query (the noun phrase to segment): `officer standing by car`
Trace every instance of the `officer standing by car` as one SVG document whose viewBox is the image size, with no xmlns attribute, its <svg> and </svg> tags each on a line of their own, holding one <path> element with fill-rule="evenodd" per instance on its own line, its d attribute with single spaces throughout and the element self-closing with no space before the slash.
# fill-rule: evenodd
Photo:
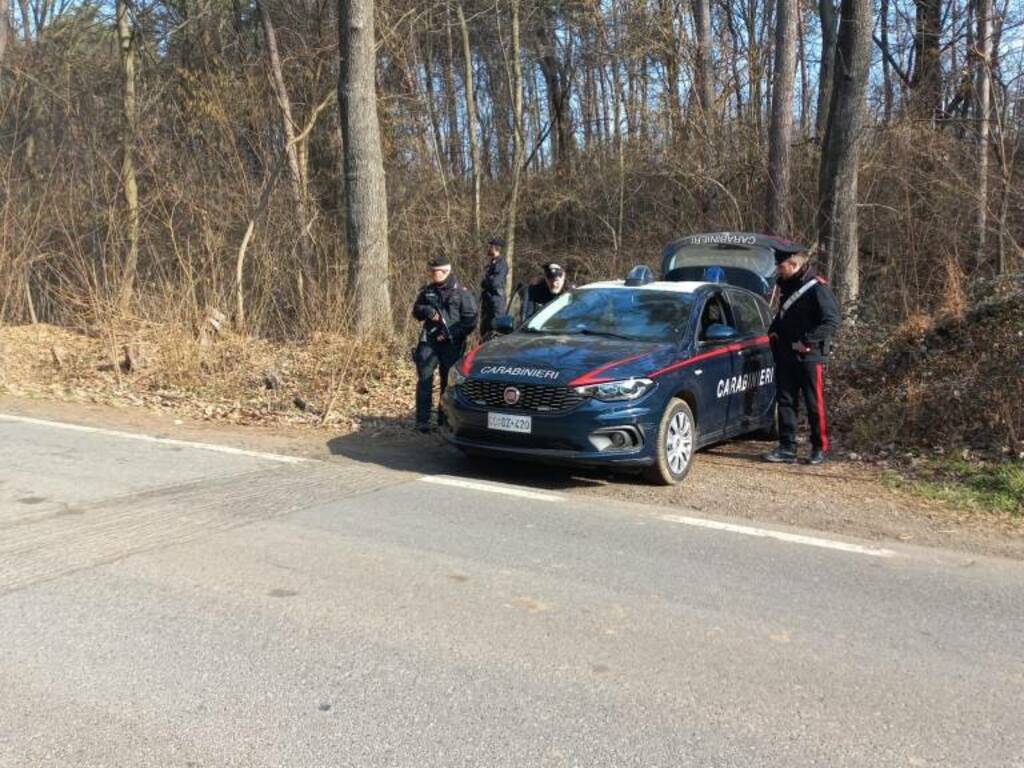
<svg viewBox="0 0 1024 768">
<path fill-rule="evenodd" d="M 487 252 L 488 260 L 481 283 L 480 318 L 481 322 L 480 329 L 481 337 L 486 338 L 493 330 L 493 323 L 496 316 L 504 314 L 506 305 L 506 281 L 508 273 L 508 264 L 506 258 L 500 253 L 505 244 L 504 240 L 497 237 L 488 242 L 488 248 Z"/>
<path fill-rule="evenodd" d="M 832 339 L 840 324 L 841 314 L 837 300 L 824 279 L 818 276 L 805 248 L 791 243 L 779 243 L 775 251 L 776 277 L 779 293 L 779 308 L 769 330 L 776 368 L 776 389 L 779 435 L 779 446 L 764 456 L 764 460 L 775 463 L 793 463 L 797 460 L 796 439 L 800 396 L 804 400 L 808 414 L 812 448 L 809 464 L 820 464 L 826 460 L 830 449 L 824 395 L 824 374 L 831 348 Z"/>
<path fill-rule="evenodd" d="M 558 263 L 549 263 L 543 267 L 544 279 L 530 286 L 527 291 L 524 310 L 524 319 L 530 317 L 556 298 L 572 289 L 566 282 L 565 270 Z"/>
<path fill-rule="evenodd" d="M 422 432 L 430 431 L 430 416 L 432 405 L 434 371 L 440 368 L 440 393 L 444 393 L 450 368 L 463 354 L 466 338 L 476 326 L 477 309 L 473 294 L 458 282 L 454 275 L 448 258 L 440 255 L 428 263 L 430 282 L 421 289 L 412 307 L 412 316 L 423 324 L 413 356 L 417 371 L 416 404 L 416 428 Z M 439 409 L 438 423 L 443 425 L 444 415 Z"/>
</svg>

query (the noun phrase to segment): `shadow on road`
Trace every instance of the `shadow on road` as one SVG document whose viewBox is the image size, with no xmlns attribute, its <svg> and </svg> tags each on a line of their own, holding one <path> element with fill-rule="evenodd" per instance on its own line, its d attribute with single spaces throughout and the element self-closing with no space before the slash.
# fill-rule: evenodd
<svg viewBox="0 0 1024 768">
<path fill-rule="evenodd" d="M 617 474 L 599 470 L 583 470 L 556 465 L 496 458 L 468 457 L 449 445 L 438 431 L 422 435 L 414 431 L 410 421 L 391 417 L 378 417 L 364 421 L 369 426 L 350 434 L 329 439 L 327 446 L 331 454 L 396 470 L 426 474 L 443 474 L 467 478 L 512 483 L 550 490 L 565 490 L 582 487 L 606 485 L 611 482 L 625 484 L 643 482 L 637 475 Z"/>
</svg>

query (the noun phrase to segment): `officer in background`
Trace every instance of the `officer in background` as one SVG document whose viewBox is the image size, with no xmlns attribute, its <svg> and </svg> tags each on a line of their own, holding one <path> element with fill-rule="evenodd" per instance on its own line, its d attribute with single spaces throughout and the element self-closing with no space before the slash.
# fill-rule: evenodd
<svg viewBox="0 0 1024 768">
<path fill-rule="evenodd" d="M 573 287 L 567 285 L 565 271 L 558 263 L 549 263 L 543 267 L 544 275 L 543 280 L 529 286 L 527 290 L 523 315 L 525 320 L 535 314 L 546 305 L 561 295 L 570 291 Z"/>
<path fill-rule="evenodd" d="M 508 273 L 508 264 L 506 258 L 500 253 L 505 244 L 504 240 L 496 238 L 489 241 L 487 253 L 488 259 L 481 285 L 480 316 L 481 320 L 480 331 L 481 337 L 485 338 L 492 332 L 494 319 L 498 315 L 504 314 L 507 303 L 506 298 L 506 280 Z"/>
<path fill-rule="evenodd" d="M 460 284 L 452 273 L 450 260 L 443 256 L 432 259 L 428 265 L 430 282 L 421 289 L 413 305 L 412 316 L 423 325 L 413 356 L 417 369 L 416 408 L 416 428 L 421 432 L 430 431 L 434 371 L 440 367 L 440 384 L 442 395 L 445 389 L 450 368 L 463 354 L 466 338 L 475 328 L 477 317 L 477 307 L 472 293 Z M 444 415 L 439 409 L 438 424 L 443 424 Z"/>
<path fill-rule="evenodd" d="M 779 308 L 769 330 L 776 368 L 776 390 L 779 430 L 779 446 L 764 456 L 764 460 L 775 463 L 793 463 L 797 460 L 796 439 L 800 395 L 806 404 L 810 429 L 812 450 L 809 464 L 820 464 L 826 460 L 830 448 L 824 394 L 824 374 L 831 348 L 831 341 L 840 324 L 841 314 L 837 300 L 824 279 L 818 276 L 805 247 L 785 243 L 775 249 L 776 277 L 779 290 Z"/>
</svg>

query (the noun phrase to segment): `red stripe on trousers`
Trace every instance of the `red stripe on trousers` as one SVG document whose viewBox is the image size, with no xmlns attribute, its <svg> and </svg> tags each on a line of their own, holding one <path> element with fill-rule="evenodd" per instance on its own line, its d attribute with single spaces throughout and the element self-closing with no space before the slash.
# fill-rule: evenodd
<svg viewBox="0 0 1024 768">
<path fill-rule="evenodd" d="M 816 365 L 816 394 L 818 402 L 818 411 L 819 427 L 821 435 L 822 450 L 826 452 L 829 450 L 829 441 L 827 431 L 825 406 L 824 391 L 823 362 Z"/>
</svg>

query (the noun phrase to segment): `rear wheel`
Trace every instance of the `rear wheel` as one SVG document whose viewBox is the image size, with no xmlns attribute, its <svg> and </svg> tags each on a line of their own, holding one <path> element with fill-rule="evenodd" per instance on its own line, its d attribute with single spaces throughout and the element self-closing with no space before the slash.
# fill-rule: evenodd
<svg viewBox="0 0 1024 768">
<path fill-rule="evenodd" d="M 687 475 L 692 464 L 696 443 L 697 430 L 691 409 L 687 403 L 681 399 L 673 398 L 668 404 L 660 422 L 655 447 L 655 464 L 645 470 L 645 476 L 649 481 L 664 485 L 673 485 L 681 482 Z"/>
</svg>

